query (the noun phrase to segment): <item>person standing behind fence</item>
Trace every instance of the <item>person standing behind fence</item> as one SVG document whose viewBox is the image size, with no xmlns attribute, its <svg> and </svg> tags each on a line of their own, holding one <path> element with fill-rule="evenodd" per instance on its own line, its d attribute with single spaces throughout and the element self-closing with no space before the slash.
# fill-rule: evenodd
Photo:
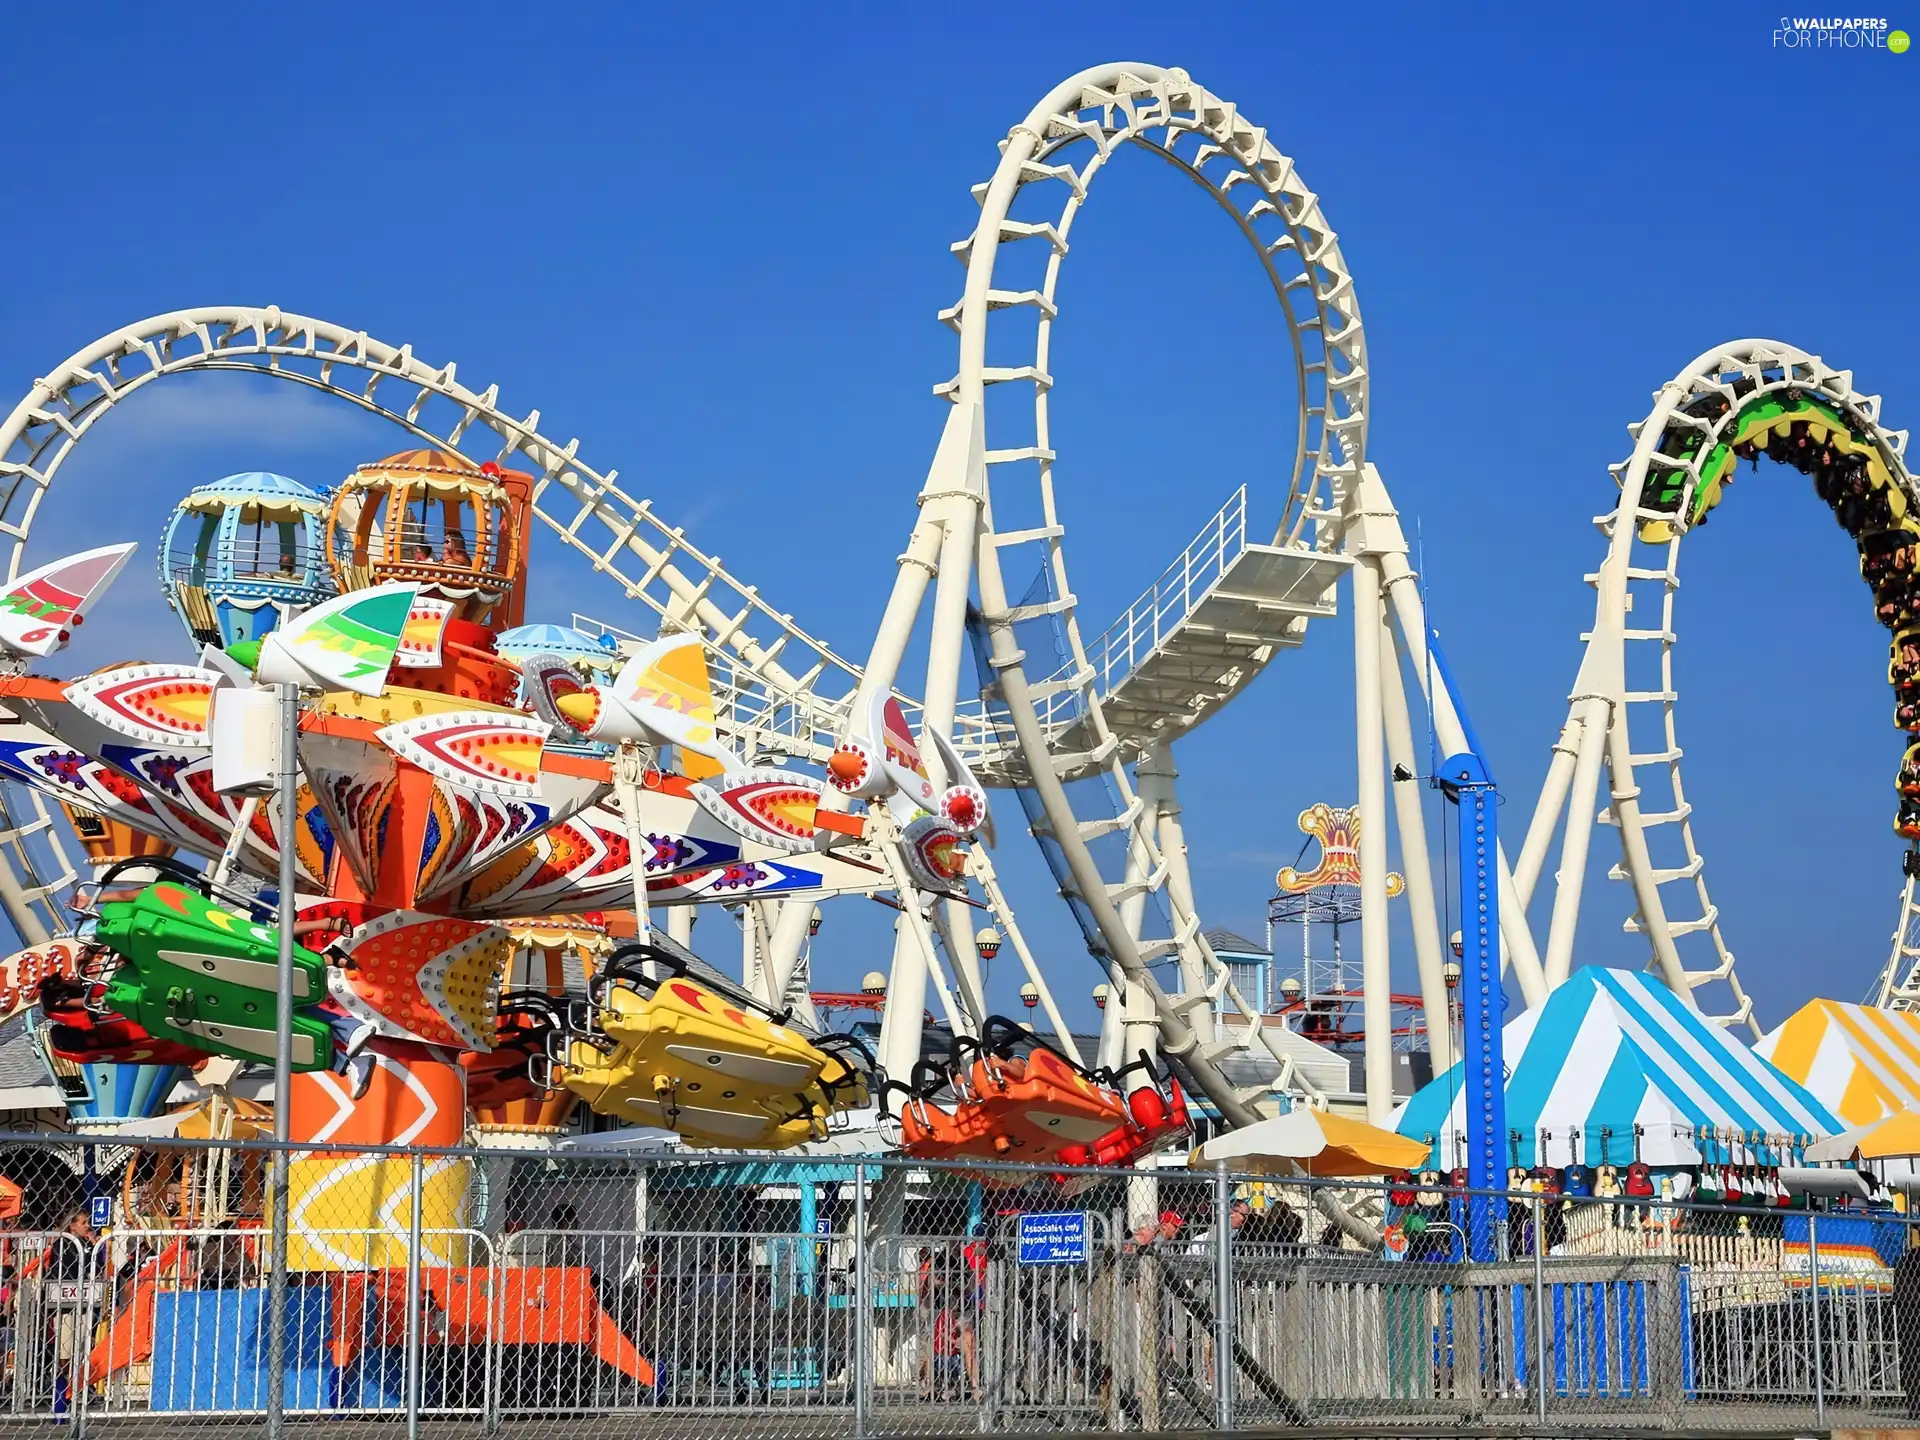
<svg viewBox="0 0 1920 1440">
<path fill-rule="evenodd" d="M 960 1248 L 966 1281 L 966 1294 L 961 1313 L 961 1347 L 966 1376 L 976 1404 L 983 1399 L 979 1346 L 979 1327 L 986 1310 L 990 1251 L 985 1220 L 973 1224 L 970 1239 Z"/>
<path fill-rule="evenodd" d="M 92 1339 L 93 1302 L 83 1294 L 78 1301 L 63 1301 L 54 1309 L 52 1322 L 56 1371 L 55 1410 L 69 1408 L 73 1403 L 75 1382 L 84 1383 L 86 1362 Z M 74 1211 L 65 1228 L 65 1233 L 46 1254 L 42 1278 L 49 1280 L 84 1283 L 95 1240 L 86 1209 Z"/>
<path fill-rule="evenodd" d="M 935 1310 L 929 1336 L 927 1367 L 929 1400 L 949 1400 L 958 1398 L 964 1370 L 964 1360 L 958 1322 L 952 1307 L 943 1303 Z"/>
<path fill-rule="evenodd" d="M 929 1247 L 920 1261 L 916 1300 L 923 1319 L 920 1366 L 922 1385 L 929 1400 L 956 1399 L 965 1367 L 960 1324 L 954 1309 L 959 1287 L 954 1254 L 944 1246 Z"/>
<path fill-rule="evenodd" d="M 1270 1199 L 1263 1210 L 1252 1214 L 1239 1230 L 1236 1238 L 1240 1243 L 1249 1245 L 1298 1247 L 1302 1245 L 1304 1229 L 1299 1213 L 1283 1200 Z"/>
<path fill-rule="evenodd" d="M 1160 1216 L 1160 1236 L 1157 1249 L 1162 1265 L 1160 1289 L 1167 1358 L 1180 1370 L 1189 1375 L 1211 1373 L 1211 1325 L 1199 1323 L 1189 1303 L 1196 1270 L 1207 1278 L 1201 1282 L 1210 1289 L 1212 1270 L 1213 1242 L 1210 1228 L 1198 1232 L 1183 1242 L 1181 1235 L 1187 1224 L 1178 1213 L 1170 1210 Z M 1166 1269 L 1176 1258 L 1187 1263 Z"/>
<path fill-rule="evenodd" d="M 64 1230 L 66 1238 L 49 1250 L 45 1265 L 46 1278 L 77 1281 L 84 1275 L 87 1259 L 94 1246 L 95 1238 L 85 1208 L 71 1214 Z"/>
<path fill-rule="evenodd" d="M 1176 1213 L 1169 1211 L 1137 1225 L 1122 1257 L 1121 1291 L 1123 1308 L 1131 1323 L 1131 1344 L 1117 1352 L 1132 1357 L 1131 1391 L 1140 1430 L 1161 1430 L 1162 1365 L 1167 1341 L 1164 1325 L 1159 1251 L 1177 1241 L 1181 1221 Z"/>
<path fill-rule="evenodd" d="M 1251 1203 L 1243 1198 L 1237 1198 L 1232 1201 L 1229 1211 L 1228 1242 L 1230 1246 L 1241 1240 L 1252 1213 Z M 1186 1253 L 1192 1258 L 1209 1259 L 1214 1255 L 1215 1231 L 1212 1226 L 1198 1232 L 1188 1246 Z"/>
</svg>

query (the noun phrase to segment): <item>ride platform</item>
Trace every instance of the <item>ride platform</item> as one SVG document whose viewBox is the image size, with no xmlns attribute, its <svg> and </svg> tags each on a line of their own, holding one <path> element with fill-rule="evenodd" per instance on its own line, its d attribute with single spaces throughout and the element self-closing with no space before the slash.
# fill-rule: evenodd
<svg viewBox="0 0 1920 1440">
<path fill-rule="evenodd" d="M 1300 646 L 1310 620 L 1336 615 L 1336 587 L 1352 563 L 1350 557 L 1299 546 L 1247 544 L 1245 530 L 1245 490 L 1242 486 L 1150 587 L 1085 649 L 1109 730 L 1125 751 L 1138 751 L 1154 740 L 1171 739 L 1198 725 L 1247 684 L 1280 650 Z M 1061 778 L 1071 780 L 1096 771 L 1105 763 L 1086 731 L 1079 679 L 1070 664 L 1033 687 L 1055 760 L 1066 762 Z M 1020 783 L 1024 776 L 1023 761 L 1010 749 L 994 751 L 973 761 L 977 773 L 992 784 Z"/>
</svg>

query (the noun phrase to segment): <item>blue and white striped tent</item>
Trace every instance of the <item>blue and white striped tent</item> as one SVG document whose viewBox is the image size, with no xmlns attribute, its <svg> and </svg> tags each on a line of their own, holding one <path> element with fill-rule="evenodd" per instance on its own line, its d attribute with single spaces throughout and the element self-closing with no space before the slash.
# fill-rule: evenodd
<svg viewBox="0 0 1920 1440">
<path fill-rule="evenodd" d="M 1837 1133 L 1844 1127 L 1819 1101 L 1650 975 L 1592 966 L 1579 969 L 1541 1005 L 1503 1028 L 1509 1165 L 1627 1164 L 1637 1157 L 1654 1166 L 1790 1163 L 1808 1141 Z M 1394 1119 L 1399 1134 L 1437 1144 L 1436 1167 L 1446 1169 L 1466 1163 L 1462 1069 L 1457 1065 L 1410 1097 Z"/>
</svg>

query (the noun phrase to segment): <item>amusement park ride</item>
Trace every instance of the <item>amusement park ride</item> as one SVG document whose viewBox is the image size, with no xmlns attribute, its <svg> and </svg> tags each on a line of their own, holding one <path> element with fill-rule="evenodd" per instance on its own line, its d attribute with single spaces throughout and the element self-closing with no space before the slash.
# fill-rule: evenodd
<svg viewBox="0 0 1920 1440">
<path fill-rule="evenodd" d="M 1681 792 L 1671 665 L 1679 544 L 1718 502 L 1735 460 L 1766 454 L 1809 471 L 1855 535 L 1894 647 L 1900 728 L 1920 732 L 1919 521 L 1903 443 L 1846 375 L 1791 347 L 1750 340 L 1708 353 L 1663 389 L 1618 477 L 1595 624 L 1538 807 L 1511 862 L 1495 833 L 1487 770 L 1436 650 L 1396 509 L 1368 450 L 1371 377 L 1354 281 L 1316 197 L 1265 132 L 1176 69 L 1114 64 L 1069 78 L 1010 131 L 957 256 L 965 266 L 944 423 L 885 610 L 863 663 L 834 653 L 605 472 L 455 373 L 351 329 L 268 306 L 174 311 L 112 333 L 47 372 L 0 428 L 0 537 L 10 578 L 0 623 L 13 671 L 0 686 L 0 905 L 27 948 L 11 968 L 13 1003 L 39 1002 L 52 1055 L 126 1080 L 127 1105 L 156 1107 L 190 1065 L 271 1062 L 285 1022 L 293 1074 L 283 1102 L 292 1139 L 543 1144 L 579 1105 L 720 1147 L 801 1147 L 858 1118 L 914 1156 L 1128 1164 L 1183 1135 L 1190 1090 L 1231 1127 L 1287 1104 L 1324 1105 L 1293 1036 L 1242 995 L 1199 922 L 1173 749 L 1345 600 L 1353 618 L 1360 831 L 1351 846 L 1368 1118 L 1384 1124 L 1393 1101 L 1388 897 L 1403 892 L 1427 1042 L 1442 1057 L 1497 1062 L 1502 974 L 1533 1007 L 1569 975 L 1592 826 L 1616 827 L 1639 929 L 1665 982 L 1751 1025 Z M 1229 214 L 1270 282 L 1292 353 L 1298 439 L 1287 484 L 1251 501 L 1242 486 L 1134 605 L 1098 635 L 1083 625 L 1069 578 L 1049 354 L 1074 223 L 1108 161 L 1132 147 L 1169 161 Z M 161 582 L 197 654 L 192 661 L 136 661 L 62 683 L 36 674 L 134 549 L 120 544 L 30 569 L 27 548 L 38 504 L 99 417 L 148 385 L 221 370 L 296 382 L 391 420 L 420 446 L 362 466 L 329 493 L 263 472 L 203 484 L 180 502 L 161 539 Z M 877 1049 L 798 1026 L 790 1008 L 821 902 L 881 895 L 899 908 Z M 998 878 L 1016 802 L 1108 988 L 1099 1054 L 1083 1055 Z M 540 527 L 654 615 L 659 636 L 610 644 L 575 627 L 527 623 L 530 539 Z M 1433 787 L 1459 809 L 1464 969 L 1449 965 L 1425 823 Z M 314 1158 L 293 1181 L 294 1233 L 316 1197 L 349 1184 L 370 1213 L 390 1206 L 407 1177 Z M 688 917 L 702 904 L 738 911 L 743 971 L 726 981 L 691 968 Z M 1021 967 L 1046 1035 L 990 1014 L 982 920 Z M 278 709 L 297 692 L 296 800 L 279 799 Z M 429 1168 L 428 1226 L 456 1228 L 465 1179 Z M 1544 950 L 1527 920 L 1557 829 L 1563 834 Z M 1897 946 L 1885 993 L 1913 1002 L 1919 940 Z M 291 865 L 292 950 L 280 975 L 281 860 Z M 96 874 L 83 886 L 59 817 L 65 810 Z M 930 1013 L 952 1037 L 943 1061 L 922 1057 Z M 1044 596 L 1016 600 L 1005 577 L 1039 570 Z M 1415 714 L 1429 716 L 1438 775 L 1415 748 Z M 1270 1079 L 1237 1085 L 1228 1063 L 1251 1055 Z M 1902 794 L 1920 796 L 1920 747 L 1901 767 Z M 925 637 L 925 673 L 902 673 L 915 635 Z M 1388 875 L 1388 816 L 1403 873 Z M 311 1234 L 295 1265 L 326 1259 Z"/>
<path fill-rule="evenodd" d="M 1277 933 L 1296 927 L 1300 937 L 1298 974 L 1287 973 L 1278 981 L 1275 1010 L 1298 1032 L 1323 1045 L 1362 1046 L 1366 1041 L 1364 979 L 1342 944 L 1342 929 L 1357 924 L 1362 913 L 1359 837 L 1365 825 L 1357 808 L 1317 803 L 1299 814 L 1298 827 L 1308 838 L 1295 864 L 1284 867 L 1276 874 L 1276 893 L 1268 903 L 1269 951 L 1278 967 Z M 1419 994 L 1393 993 L 1393 1040 L 1408 1048 L 1425 1044 L 1425 1021 Z M 1313 940 L 1319 926 L 1331 934 L 1331 955 L 1315 957 Z M 1404 876 L 1391 872 L 1383 889 L 1390 899 L 1404 893 Z M 1318 862 L 1304 871 L 1295 867 L 1310 846 L 1319 849 Z"/>
</svg>

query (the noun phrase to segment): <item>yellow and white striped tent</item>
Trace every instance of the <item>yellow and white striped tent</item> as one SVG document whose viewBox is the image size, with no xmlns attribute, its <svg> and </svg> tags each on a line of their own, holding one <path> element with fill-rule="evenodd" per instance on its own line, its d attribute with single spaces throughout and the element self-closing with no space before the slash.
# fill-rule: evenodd
<svg viewBox="0 0 1920 1440">
<path fill-rule="evenodd" d="M 1812 1093 L 1850 1127 L 1865 1125 L 1904 1110 L 1920 1110 L 1920 1015 L 1831 1000 L 1812 1000 L 1758 1042 L 1756 1052 Z"/>
</svg>

